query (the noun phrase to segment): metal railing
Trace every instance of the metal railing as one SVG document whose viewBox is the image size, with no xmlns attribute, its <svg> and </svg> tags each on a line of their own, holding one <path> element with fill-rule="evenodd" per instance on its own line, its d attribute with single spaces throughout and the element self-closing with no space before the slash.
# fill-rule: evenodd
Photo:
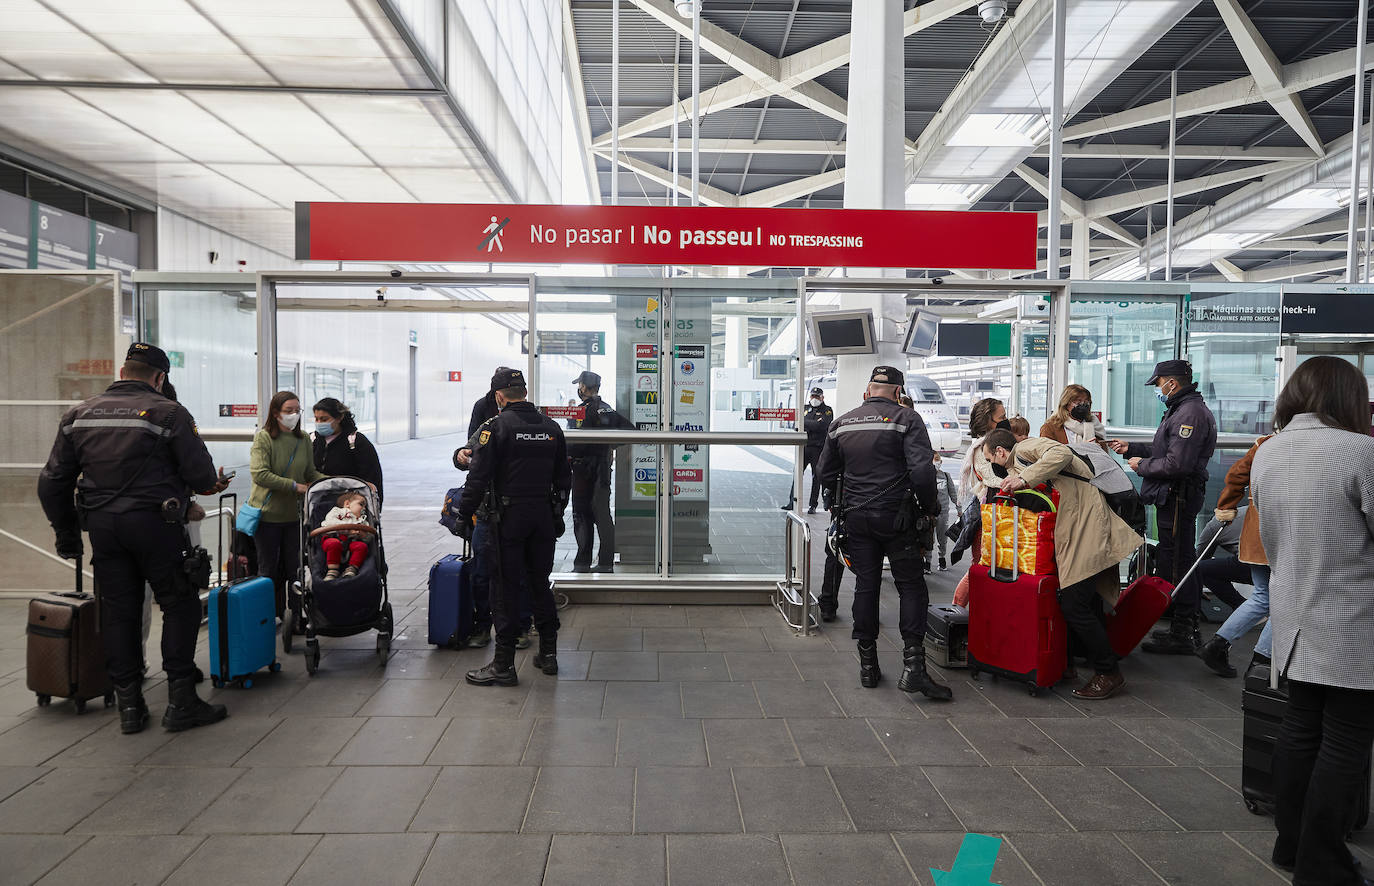
<svg viewBox="0 0 1374 886">
<path fill-rule="evenodd" d="M 794 510 L 784 513 L 785 523 L 784 543 L 785 547 L 784 578 L 777 582 L 773 597 L 773 603 L 788 624 L 801 636 L 809 636 L 812 628 L 819 627 L 814 613 L 817 600 L 810 590 L 811 580 L 811 546 L 812 536 L 810 527 Z M 800 566 L 798 570 L 797 546 L 794 542 L 798 537 L 801 541 Z"/>
</svg>

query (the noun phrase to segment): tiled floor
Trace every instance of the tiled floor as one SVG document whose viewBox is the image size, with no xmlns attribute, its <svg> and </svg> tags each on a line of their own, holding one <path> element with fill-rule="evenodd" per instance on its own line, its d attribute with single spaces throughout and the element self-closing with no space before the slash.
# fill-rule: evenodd
<svg viewBox="0 0 1374 886">
<path fill-rule="evenodd" d="M 559 677 L 546 677 L 519 654 L 519 687 L 481 689 L 463 683 L 462 672 L 485 662 L 490 651 L 434 651 L 425 644 L 425 577 L 429 562 L 455 546 L 422 507 L 433 497 L 418 460 L 387 451 L 391 596 L 400 625 L 392 658 L 381 668 L 369 636 L 327 641 L 318 677 L 308 678 L 298 654 L 251 689 L 213 692 L 232 712 L 226 723 L 173 736 L 156 729 L 121 737 L 113 713 L 97 708 L 77 717 L 68 703 L 38 709 L 24 686 L 23 600 L 0 600 L 0 883 L 447 884 L 471 880 L 558 884 L 931 883 L 930 868 L 949 869 L 965 832 L 991 834 L 1003 839 L 993 881 L 1014 884 L 1279 884 L 1287 879 L 1266 863 L 1273 823 L 1246 812 L 1239 793 L 1240 687 L 1188 659 L 1131 656 L 1124 695 L 1098 705 L 1072 701 L 1065 686 L 1033 699 L 1021 688 L 948 671 L 955 702 L 938 706 L 896 690 L 895 595 L 883 599 L 885 682 L 876 690 L 860 689 L 847 616 L 814 638 L 796 639 L 769 608 L 725 606 L 583 606 L 564 610 Z M 957 571 L 931 577 L 933 600 L 949 600 Z M 156 718 L 166 700 L 161 682 L 147 688 Z M 1374 864 L 1374 840 L 1365 832 L 1355 849 Z"/>
</svg>

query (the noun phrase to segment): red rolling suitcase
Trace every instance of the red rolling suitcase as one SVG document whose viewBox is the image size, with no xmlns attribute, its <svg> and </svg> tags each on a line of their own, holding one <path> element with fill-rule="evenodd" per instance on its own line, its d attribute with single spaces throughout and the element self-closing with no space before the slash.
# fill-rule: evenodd
<svg viewBox="0 0 1374 886">
<path fill-rule="evenodd" d="M 1120 657 L 1129 655 L 1162 617 L 1172 601 L 1177 588 L 1162 578 L 1146 575 L 1132 581 L 1122 593 L 1113 611 L 1107 615 L 1106 628 L 1114 652 Z M 1217 544 L 1224 529 L 1224 524 L 1206 545 L 1178 585 L 1184 584 Z"/>
<path fill-rule="evenodd" d="M 968 668 L 975 677 L 984 672 L 1028 683 L 1032 695 L 1057 683 L 1067 667 L 1067 630 L 1057 599 L 1059 585 L 1057 575 L 1036 575 L 1019 572 L 1019 556 L 1013 556 L 1010 570 L 974 564 L 970 570 Z M 1013 547 L 1020 544 L 1019 532 L 1020 518 L 1013 521 Z M 998 532 L 992 532 L 991 544 L 995 549 Z M 998 563 L 995 550 L 990 553 L 990 563 Z"/>
</svg>

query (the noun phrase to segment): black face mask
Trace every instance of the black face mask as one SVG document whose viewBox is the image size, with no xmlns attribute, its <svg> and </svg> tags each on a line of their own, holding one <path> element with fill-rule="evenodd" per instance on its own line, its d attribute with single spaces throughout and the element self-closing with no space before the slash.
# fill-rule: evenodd
<svg viewBox="0 0 1374 886">
<path fill-rule="evenodd" d="M 1089 404 L 1079 404 L 1070 411 L 1070 416 L 1074 419 L 1083 422 L 1089 421 L 1092 417 L 1091 409 Z"/>
<path fill-rule="evenodd" d="M 995 426 L 997 429 L 1006 430 L 1011 430 L 1011 424 L 1009 419 L 1004 418 L 1004 419 L 998 422 Z"/>
<path fill-rule="evenodd" d="M 993 472 L 998 478 L 1003 479 L 1007 478 L 1009 474 L 1008 469 L 1004 466 L 995 463 L 991 463 L 991 468 Z"/>
</svg>

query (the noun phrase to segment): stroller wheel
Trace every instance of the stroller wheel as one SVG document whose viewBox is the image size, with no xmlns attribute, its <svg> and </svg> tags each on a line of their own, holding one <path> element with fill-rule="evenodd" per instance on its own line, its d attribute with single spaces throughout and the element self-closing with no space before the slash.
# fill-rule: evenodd
<svg viewBox="0 0 1374 886">
<path fill-rule="evenodd" d="M 307 671 L 310 676 L 314 676 L 318 669 L 320 658 L 320 651 L 318 642 L 310 641 L 307 645 L 305 652 L 305 660 Z"/>
<path fill-rule="evenodd" d="M 285 654 L 291 654 L 293 645 L 294 614 L 289 606 L 283 614 L 281 626 L 281 641 L 283 650 Z"/>
</svg>

